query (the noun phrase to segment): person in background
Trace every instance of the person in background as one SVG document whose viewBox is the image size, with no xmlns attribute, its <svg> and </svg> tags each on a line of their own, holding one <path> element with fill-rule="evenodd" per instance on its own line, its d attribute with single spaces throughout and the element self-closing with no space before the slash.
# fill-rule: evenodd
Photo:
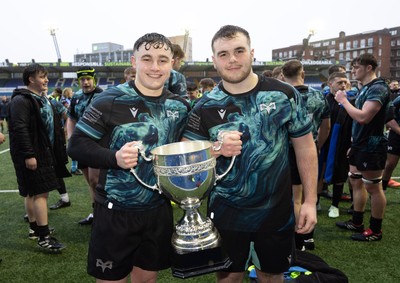
<svg viewBox="0 0 400 283">
<path fill-rule="evenodd" d="M 157 183 L 151 162 L 138 161 L 138 143 L 141 142 L 144 154 L 159 146 L 179 141 L 190 109 L 187 101 L 179 96 L 168 91 L 164 86 L 172 68 L 173 58 L 172 43 L 163 35 L 156 33 L 149 33 L 139 38 L 133 46 L 132 66 L 137 70 L 136 79 L 106 90 L 92 103 L 78 123 L 69 143 L 68 152 L 72 157 L 92 167 L 101 168 L 100 178 L 96 188 L 94 218 L 88 254 L 87 272 L 95 277 L 97 282 L 156 282 L 158 270 L 169 268 L 172 251 L 171 239 L 173 230 L 173 216 L 171 204 L 165 196 L 142 185 L 128 169 L 134 168 L 140 178 L 150 184 Z"/>
<path fill-rule="evenodd" d="M 62 103 L 62 96 L 60 96 L 58 101 L 57 99 L 52 96 L 48 96 L 48 98 L 53 107 L 54 111 L 58 114 L 58 116 L 62 118 L 60 120 L 59 118 L 60 126 L 63 130 L 65 137 L 66 130 L 64 129 L 65 123 L 67 119 L 67 109 Z M 60 198 L 55 204 L 50 206 L 49 208 L 53 210 L 66 207 L 69 207 L 71 204 L 67 191 L 64 179 L 62 178 L 58 178 L 59 185 L 58 192 L 59 192 Z M 72 175 L 68 174 L 68 178 Z"/>
<path fill-rule="evenodd" d="M 131 80 L 134 80 L 136 76 L 136 70 L 132 67 L 127 67 L 124 71 L 124 78 L 125 82 L 127 82 Z"/>
<path fill-rule="evenodd" d="M 304 84 L 305 76 L 305 72 L 302 63 L 298 60 L 288 60 L 282 67 L 283 80 L 294 87 L 301 95 L 305 105 L 306 105 L 309 117 L 312 117 L 312 121 L 313 127 L 312 132 L 314 141 L 319 154 L 321 149 L 328 137 L 330 129 L 330 114 L 328 104 L 322 92 Z M 294 148 L 290 145 L 289 150 L 293 196 L 295 217 L 298 219 L 303 198 L 303 188 L 296 160 Z M 315 248 L 314 237 L 314 231 L 310 232 L 311 233 L 303 234 L 295 233 L 295 238 L 296 248 L 303 250 L 312 250 Z"/>
<path fill-rule="evenodd" d="M 377 77 L 375 72 L 378 65 L 376 58 L 372 54 L 364 53 L 352 61 L 352 73 L 356 80 L 360 81 L 362 87 L 355 101 L 355 106 L 352 105 L 347 98 L 346 91 L 340 90 L 335 93 L 335 100 L 342 105 L 353 120 L 352 137 L 352 143 L 348 155 L 350 167 L 349 177 L 353 190 L 353 202 L 354 208 L 352 220 L 341 222 L 335 224 L 340 228 L 358 232 L 352 235 L 351 239 L 358 241 L 378 241 L 382 239 L 382 224 L 386 203 L 386 198 L 382 188 L 382 175 L 387 156 L 387 139 L 384 134 L 384 129 L 389 111 L 390 105 L 390 91 L 386 83 L 383 79 Z M 363 221 L 368 195 L 370 196 L 371 202 L 371 214 L 368 229 L 364 229 Z"/>
<path fill-rule="evenodd" d="M 2 96 L 1 98 L 0 105 L 0 132 L 3 133 L 5 132 L 5 126 L 7 123 L 7 122 L 9 115 L 9 100 L 6 96 Z"/>
<path fill-rule="evenodd" d="M 266 70 L 262 72 L 262 76 L 263 75 L 266 77 L 273 77 L 273 75 L 272 70 Z"/>
<path fill-rule="evenodd" d="M 390 90 L 391 92 L 390 97 L 393 102 L 400 94 L 399 82 L 396 80 L 392 80 L 389 85 Z"/>
<path fill-rule="evenodd" d="M 200 90 L 201 94 L 203 95 L 209 92 L 216 86 L 216 82 L 211 78 L 204 78 L 199 81 Z"/>
<path fill-rule="evenodd" d="M 183 59 L 185 58 L 185 54 L 180 45 L 178 44 L 173 44 L 173 50 L 174 54 L 173 59 L 174 61 L 172 70 L 168 80 L 165 83 L 167 89 L 173 93 L 178 95 L 187 99 L 187 89 L 186 80 L 185 76 L 181 73 L 179 71 L 181 67 Z"/>
<path fill-rule="evenodd" d="M 77 76 L 81 89 L 75 93 L 71 100 L 71 103 L 67 113 L 68 116 L 67 121 L 67 138 L 70 139 L 77 123 L 78 123 L 83 114 L 93 100 L 95 96 L 99 94 L 103 91 L 100 87 L 96 86 L 97 81 L 95 69 L 89 66 L 83 66 L 78 69 Z M 82 170 L 84 176 L 89 186 L 90 196 L 92 207 L 94 203 L 94 193 L 99 177 L 99 169 L 90 167 L 83 163 L 78 163 L 78 168 Z M 87 217 L 79 221 L 78 224 L 83 225 L 91 225 L 93 221 L 93 213 L 90 213 Z M 75 161 L 77 159 L 71 158 Z"/>
<path fill-rule="evenodd" d="M 187 94 L 189 103 L 191 107 L 192 108 L 193 108 L 195 104 L 202 95 L 202 93 L 200 93 L 198 87 L 196 83 L 192 82 L 188 81 L 190 82 L 187 82 Z"/>
<path fill-rule="evenodd" d="M 60 100 L 62 96 L 62 92 L 63 92 L 61 88 L 58 87 L 54 89 L 52 93 L 53 94 L 51 94 L 47 97 L 50 99 L 56 99 L 54 100 L 58 101 Z"/>
<path fill-rule="evenodd" d="M 64 132 L 61 126 L 61 119 L 47 97 L 48 84 L 47 71 L 43 66 L 35 63 L 26 67 L 23 72 L 23 81 L 27 88 L 15 89 L 10 104 L 10 118 L 9 122 L 10 144 L 10 152 L 16 173 L 19 191 L 25 200 L 25 209 L 28 215 L 29 223 L 29 239 L 38 239 L 38 246 L 44 250 L 57 253 L 66 247 L 51 236 L 48 221 L 47 200 L 49 192 L 60 187 L 58 179 L 68 176 L 69 172 L 64 165 L 69 161 L 66 153 Z"/>
<path fill-rule="evenodd" d="M 282 81 L 283 79 L 282 67 L 280 66 L 275 67 L 272 71 L 272 78 L 274 78 Z"/>
<path fill-rule="evenodd" d="M 312 135 L 312 124 L 301 96 L 293 87 L 278 80 L 255 74 L 252 69 L 254 56 L 249 33 L 239 26 L 227 25 L 220 28 L 213 37 L 211 43 L 213 55 L 212 60 L 222 81 L 213 90 L 198 101 L 190 113 L 184 134 L 184 140 L 209 140 L 213 142 L 213 154 L 217 159 L 216 172 L 224 172 L 231 162 L 231 156 L 237 156 L 232 168 L 215 186 L 208 197 L 208 216 L 212 219 L 222 238 L 222 246 L 227 252 L 232 262 L 231 267 L 216 273 L 218 283 L 242 282 L 247 268 L 246 264 L 252 261 L 256 267 L 257 277 L 260 282 L 283 283 L 283 273 L 288 270 L 293 252 L 294 229 L 295 225 L 298 233 L 310 233 L 317 222 L 316 216 L 317 158 L 317 151 Z M 293 210 L 289 158 L 289 140 L 293 145 L 304 190 L 304 198 L 296 224 Z"/>
<path fill-rule="evenodd" d="M 344 186 L 348 179 L 349 165 L 347 155 L 348 150 L 351 145 L 351 136 L 353 120 L 342 106 L 338 104 L 334 98 L 334 94 L 340 90 L 346 91 L 349 81 L 345 72 L 340 70 L 331 74 L 328 79 L 329 93 L 325 95 L 329 105 L 331 118 L 331 131 L 327 142 L 324 146 L 326 153 L 326 163 L 327 165 L 323 175 L 325 184 L 333 184 L 333 194 L 331 198 L 331 205 L 328 211 L 328 216 L 331 218 L 336 218 L 340 216 L 339 208 L 339 204 L 342 198 Z M 347 97 L 350 102 L 354 105 L 355 95 L 349 95 Z"/>
</svg>

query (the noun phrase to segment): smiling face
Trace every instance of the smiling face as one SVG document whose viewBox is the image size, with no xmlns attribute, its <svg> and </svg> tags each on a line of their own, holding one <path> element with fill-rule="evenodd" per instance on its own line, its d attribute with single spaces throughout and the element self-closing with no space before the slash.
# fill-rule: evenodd
<svg viewBox="0 0 400 283">
<path fill-rule="evenodd" d="M 35 94 L 42 95 L 46 95 L 48 91 L 48 83 L 49 81 L 47 76 L 47 72 L 38 71 L 35 75 L 29 77 L 29 82 L 28 89 L 35 93 Z"/>
<path fill-rule="evenodd" d="M 160 96 L 165 82 L 169 77 L 173 66 L 172 51 L 167 45 L 153 44 L 142 44 L 134 53 L 131 59 L 132 65 L 136 70 L 135 86 L 141 91 L 143 95 L 150 96 Z"/>
</svg>

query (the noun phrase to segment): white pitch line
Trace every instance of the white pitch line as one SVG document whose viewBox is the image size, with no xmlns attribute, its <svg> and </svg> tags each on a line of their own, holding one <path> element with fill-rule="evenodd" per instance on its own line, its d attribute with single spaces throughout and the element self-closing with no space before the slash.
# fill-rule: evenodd
<svg viewBox="0 0 400 283">
<path fill-rule="evenodd" d="M 7 150 L 0 151 L 0 155 L 1 154 L 5 153 L 11 150 L 9 149 L 5 149 Z"/>
<path fill-rule="evenodd" d="M 0 190 L 0 193 L 12 193 L 19 192 L 19 190 Z"/>
</svg>

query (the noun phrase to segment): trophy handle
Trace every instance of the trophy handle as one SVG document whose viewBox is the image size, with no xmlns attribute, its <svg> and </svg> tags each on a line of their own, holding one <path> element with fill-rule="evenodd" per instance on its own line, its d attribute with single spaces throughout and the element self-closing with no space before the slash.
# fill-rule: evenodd
<svg viewBox="0 0 400 283">
<path fill-rule="evenodd" d="M 215 180 L 214 186 L 215 185 L 217 181 L 221 179 L 230 171 L 233 166 L 236 156 L 233 156 L 231 160 L 230 164 L 226 171 L 222 174 L 220 175 L 216 175 Z"/>
<path fill-rule="evenodd" d="M 131 167 L 130 171 L 140 183 L 144 186 L 153 190 L 157 190 L 161 195 L 162 192 L 160 188 L 158 188 L 157 184 L 152 185 L 154 186 L 149 185 L 142 180 L 141 179 L 137 174 L 135 169 Z M 152 161 L 152 159 L 151 157 L 147 157 L 145 154 L 143 145 L 141 141 L 140 141 L 134 146 L 137 147 L 139 152 L 145 161 Z"/>
<path fill-rule="evenodd" d="M 225 133 L 230 132 L 226 130 L 222 130 L 218 132 L 217 139 L 218 144 L 217 146 L 213 146 L 213 150 L 216 151 L 222 150 L 221 149 L 224 142 L 223 141 L 223 140 Z M 223 174 L 215 176 L 215 181 L 214 185 L 215 185 L 217 181 L 223 178 L 231 169 L 235 160 L 236 156 L 233 156 L 229 166 L 225 172 Z"/>
</svg>

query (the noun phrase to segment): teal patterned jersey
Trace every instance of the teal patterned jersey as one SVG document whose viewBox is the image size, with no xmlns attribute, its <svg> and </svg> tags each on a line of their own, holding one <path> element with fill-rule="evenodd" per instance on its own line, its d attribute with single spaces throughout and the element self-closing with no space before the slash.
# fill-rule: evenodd
<svg viewBox="0 0 400 283">
<path fill-rule="evenodd" d="M 142 141 L 145 155 L 150 156 L 150 151 L 156 147 L 170 143 L 180 141 L 183 129 L 187 119 L 189 108 L 188 102 L 164 89 L 163 94 L 159 97 L 153 97 L 143 96 L 135 86 L 133 82 L 122 84 L 106 90 L 91 103 L 76 127 L 91 139 L 97 141 L 98 144 L 115 152 L 121 148 L 125 143 L 133 141 Z M 158 206 L 165 201 L 165 197 L 141 184 L 130 171 L 119 168 L 108 168 L 101 171 L 97 192 L 107 200 L 129 209 L 142 210 Z M 152 162 L 148 162 L 140 157 L 138 164 L 135 169 L 139 177 L 146 183 L 150 185 L 156 184 L 156 178 L 154 174 Z M 105 164 L 98 164 L 92 160 L 79 160 L 90 166 L 105 168 Z M 97 151 L 100 155 L 102 149 L 95 146 L 87 150 Z M 84 152 L 82 158 L 86 158 Z"/>
<path fill-rule="evenodd" d="M 353 119 L 352 138 L 352 147 L 361 151 L 368 152 L 386 152 L 387 148 L 387 139 L 383 132 L 391 104 L 390 101 L 390 91 L 387 85 L 383 79 L 378 78 L 363 86 L 358 95 L 355 102 L 356 108 L 361 109 L 366 101 L 376 101 L 381 104 L 381 108 L 371 121 L 367 124 L 361 124 L 354 120 Z"/>
<path fill-rule="evenodd" d="M 322 92 L 311 87 L 303 85 L 295 87 L 300 93 L 305 104 L 307 108 L 308 114 L 313 124 L 313 137 L 315 141 L 318 135 L 318 131 L 323 119 L 326 119 L 330 117 L 330 110 L 327 102 L 325 97 Z"/>
<path fill-rule="evenodd" d="M 96 96 L 103 91 L 101 88 L 97 87 L 90 93 L 85 93 L 81 90 L 77 91 L 74 95 L 71 100 L 70 106 L 67 113 L 68 117 L 78 122 L 79 120 L 82 116 L 84 112 L 89 105 Z"/>
<path fill-rule="evenodd" d="M 187 126 L 183 136 L 192 140 L 207 140 L 216 141 L 219 130 L 236 130 L 242 132 L 242 153 L 236 157 L 233 167 L 225 177 L 219 181 L 211 191 L 209 198 L 208 214 L 213 218 L 217 228 L 241 231 L 257 231 L 262 223 L 267 223 L 271 229 L 293 229 L 294 220 L 292 200 L 289 159 L 289 141 L 291 137 L 295 138 L 308 134 L 312 129 L 312 124 L 301 96 L 292 86 L 274 79 L 259 76 L 259 81 L 256 87 L 247 93 L 231 95 L 220 84 L 198 102 L 191 112 Z M 232 158 L 220 156 L 217 160 L 217 173 L 220 174 L 226 170 Z"/>
<path fill-rule="evenodd" d="M 46 131 L 48 135 L 50 141 L 53 146 L 54 142 L 54 116 L 53 109 L 49 100 L 46 96 L 39 96 L 31 92 L 31 96 L 38 101 L 39 105 L 41 105 L 40 110 L 41 118 L 45 127 L 46 127 Z"/>
</svg>

